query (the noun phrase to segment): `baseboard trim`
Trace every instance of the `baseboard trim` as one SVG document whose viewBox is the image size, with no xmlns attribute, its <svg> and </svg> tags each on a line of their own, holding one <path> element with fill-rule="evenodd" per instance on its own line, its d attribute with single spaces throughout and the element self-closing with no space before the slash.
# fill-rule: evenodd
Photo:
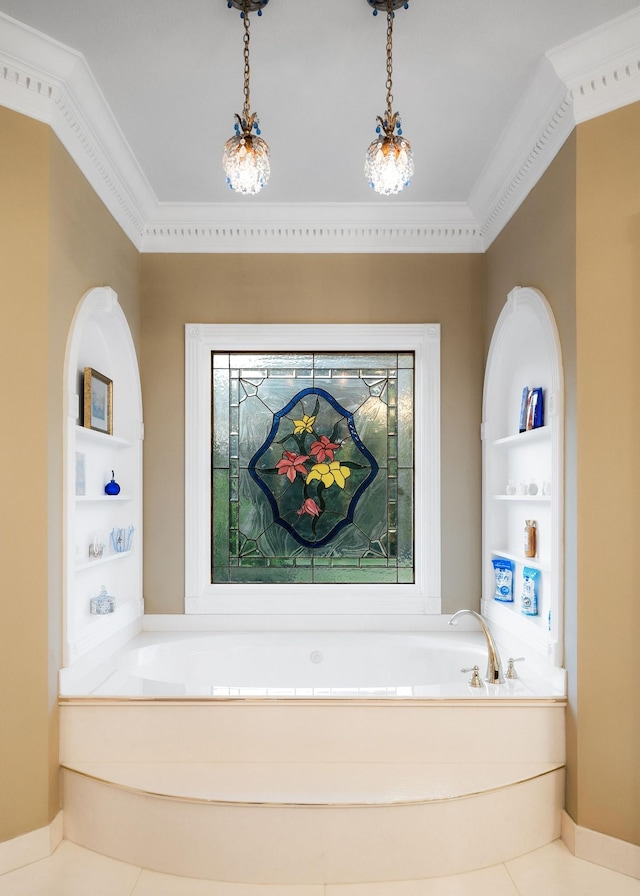
<svg viewBox="0 0 640 896">
<path fill-rule="evenodd" d="M 636 879 L 640 879 L 640 846 L 577 825 L 564 809 L 561 821 L 561 838 L 569 850 L 577 857 L 627 875 Z"/>
<path fill-rule="evenodd" d="M 53 853 L 63 839 L 63 813 L 61 810 L 50 824 L 44 827 L 4 842 L 0 843 L 0 875 L 4 874 L 48 857 Z"/>
</svg>

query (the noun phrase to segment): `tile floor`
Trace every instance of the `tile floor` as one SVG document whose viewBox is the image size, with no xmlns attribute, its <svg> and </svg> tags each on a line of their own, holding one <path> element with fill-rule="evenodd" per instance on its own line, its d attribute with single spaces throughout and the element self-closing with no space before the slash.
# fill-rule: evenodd
<svg viewBox="0 0 640 896">
<path fill-rule="evenodd" d="M 64 841 L 52 856 L 0 877 L 0 896 L 640 896 L 640 881 L 573 857 L 562 842 L 558 840 L 540 849 L 504 864 L 471 873 L 436 879 L 389 884 L 346 885 L 264 886 L 219 883 L 175 877 L 145 870 L 110 859 Z"/>
</svg>

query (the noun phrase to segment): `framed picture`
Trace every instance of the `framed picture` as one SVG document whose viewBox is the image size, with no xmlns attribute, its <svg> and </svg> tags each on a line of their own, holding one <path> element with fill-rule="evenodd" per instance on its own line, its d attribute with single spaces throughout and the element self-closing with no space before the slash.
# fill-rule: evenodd
<svg viewBox="0 0 640 896">
<path fill-rule="evenodd" d="M 84 427 L 99 431 L 111 435 L 113 431 L 112 403 L 113 399 L 113 383 L 110 379 L 90 367 L 84 367 L 84 417 L 83 421 Z"/>
</svg>

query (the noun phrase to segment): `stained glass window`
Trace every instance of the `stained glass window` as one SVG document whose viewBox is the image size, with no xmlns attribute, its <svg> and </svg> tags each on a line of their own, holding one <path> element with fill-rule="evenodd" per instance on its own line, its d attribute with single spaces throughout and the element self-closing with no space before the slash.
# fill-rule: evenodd
<svg viewBox="0 0 640 896">
<path fill-rule="evenodd" d="M 212 471 L 211 584 L 413 584 L 414 577 L 414 352 L 270 352 L 212 351 Z"/>
</svg>

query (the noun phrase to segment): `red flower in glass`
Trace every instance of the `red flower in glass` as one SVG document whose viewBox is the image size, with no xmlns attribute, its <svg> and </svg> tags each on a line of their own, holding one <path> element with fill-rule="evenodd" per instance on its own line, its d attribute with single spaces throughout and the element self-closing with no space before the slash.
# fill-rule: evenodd
<svg viewBox="0 0 640 896">
<path fill-rule="evenodd" d="M 334 461 L 334 451 L 342 446 L 340 443 L 332 443 L 327 436 L 321 435 L 318 440 L 312 443 L 310 449 L 312 454 L 316 456 L 318 462 L 321 463 L 326 459 L 330 461 Z"/>
<path fill-rule="evenodd" d="M 309 455 L 297 455 L 293 452 L 285 451 L 281 460 L 276 463 L 276 467 L 279 475 L 286 475 L 290 482 L 293 483 L 298 472 L 306 477 L 308 471 L 304 466 L 304 462 L 309 459 Z"/>
<path fill-rule="evenodd" d="M 306 498 L 301 507 L 297 512 L 298 515 L 308 514 L 314 517 L 318 517 L 321 511 L 315 500 L 311 498 Z"/>
</svg>

